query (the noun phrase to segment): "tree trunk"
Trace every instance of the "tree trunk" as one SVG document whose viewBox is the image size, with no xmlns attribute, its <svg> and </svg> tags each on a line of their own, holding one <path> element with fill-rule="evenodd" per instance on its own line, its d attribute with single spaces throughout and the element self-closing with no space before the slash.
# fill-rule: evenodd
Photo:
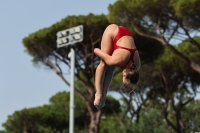
<svg viewBox="0 0 200 133">
<path fill-rule="evenodd" d="M 100 119 L 102 114 L 102 110 L 98 110 L 97 112 L 94 110 L 89 110 L 90 116 L 90 121 L 88 133 L 99 133 L 99 129 Z"/>
<path fill-rule="evenodd" d="M 27 131 L 26 122 L 23 122 L 23 131 L 21 132 L 26 133 L 27 133 Z"/>
</svg>

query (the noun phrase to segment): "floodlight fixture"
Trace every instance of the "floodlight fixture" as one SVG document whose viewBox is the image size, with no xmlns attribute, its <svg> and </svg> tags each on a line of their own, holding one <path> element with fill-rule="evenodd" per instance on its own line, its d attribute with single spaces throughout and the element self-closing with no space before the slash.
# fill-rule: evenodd
<svg viewBox="0 0 200 133">
<path fill-rule="evenodd" d="M 63 47 L 69 45 L 76 44 L 74 43 L 81 42 L 83 39 L 83 25 L 80 25 L 78 26 L 64 30 L 57 32 L 57 38 L 56 43 L 57 41 L 57 46 L 58 48 Z"/>
</svg>

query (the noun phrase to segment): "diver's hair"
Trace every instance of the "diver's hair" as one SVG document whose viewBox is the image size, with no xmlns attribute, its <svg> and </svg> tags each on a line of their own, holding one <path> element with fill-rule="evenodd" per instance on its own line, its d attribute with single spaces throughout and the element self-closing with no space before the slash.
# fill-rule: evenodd
<svg viewBox="0 0 200 133">
<path fill-rule="evenodd" d="M 137 83 L 139 79 L 139 73 L 136 66 L 134 66 L 136 65 L 132 63 L 127 69 L 126 67 L 126 79 L 131 80 L 129 81 L 133 84 L 137 84 Z"/>
</svg>

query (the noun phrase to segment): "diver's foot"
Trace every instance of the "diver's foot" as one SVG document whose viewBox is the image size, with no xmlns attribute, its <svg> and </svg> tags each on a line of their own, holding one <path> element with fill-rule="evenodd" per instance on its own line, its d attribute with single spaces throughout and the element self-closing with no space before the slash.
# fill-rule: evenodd
<svg viewBox="0 0 200 133">
<path fill-rule="evenodd" d="M 96 106 L 100 105 L 101 100 L 102 98 L 102 94 L 100 93 L 96 93 L 95 96 L 94 105 Z"/>
<path fill-rule="evenodd" d="M 102 97 L 102 94 L 98 93 L 96 94 L 95 95 L 94 105 L 95 105 L 97 109 L 100 109 L 104 107 L 105 106 L 105 102 Z"/>
</svg>

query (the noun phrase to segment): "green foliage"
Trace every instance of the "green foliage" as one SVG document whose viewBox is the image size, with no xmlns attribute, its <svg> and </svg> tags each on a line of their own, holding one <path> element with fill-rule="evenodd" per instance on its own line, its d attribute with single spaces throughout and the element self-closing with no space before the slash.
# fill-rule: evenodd
<svg viewBox="0 0 200 133">
<path fill-rule="evenodd" d="M 0 133 L 13 133 L 11 132 L 6 131 L 4 130 L 0 130 Z"/>
<path fill-rule="evenodd" d="M 134 122 L 131 126 L 131 128 L 129 128 L 133 131 L 131 132 L 138 133 L 144 133 L 148 132 L 153 133 L 170 133 L 172 131 L 169 126 L 168 127 L 165 121 L 162 117 L 159 111 L 155 109 L 151 108 L 148 112 L 144 111 L 144 110 L 140 112 L 140 118 L 139 123 Z"/>
<path fill-rule="evenodd" d="M 200 117 L 199 113 L 200 107 L 200 100 L 195 100 L 197 101 L 193 101 L 190 103 L 183 109 L 182 116 L 184 120 L 185 130 L 186 132 L 195 131 L 199 131 L 200 129 L 200 121 L 199 117 Z"/>
<path fill-rule="evenodd" d="M 154 10 L 156 7 L 155 8 L 156 4 L 159 8 L 160 5 L 149 0 L 118 0 L 120 1 L 116 1 L 113 5 L 110 4 L 108 8 L 109 10 L 108 18 L 111 23 L 117 23 L 117 24 L 125 26 L 130 29 L 133 34 L 134 39 L 136 46 L 139 51 L 142 63 L 143 64 L 144 64 L 151 61 L 156 59 L 159 55 L 163 53 L 164 47 L 157 41 L 149 38 L 143 37 L 135 33 L 134 28 L 133 30 L 132 22 L 136 22 L 140 23 L 143 19 L 142 20 L 144 14 L 146 15 L 152 13 L 152 10 L 150 9 L 147 11 L 143 11 L 149 6 L 154 6 Z M 153 15 L 157 16 L 157 14 L 155 14 Z"/>
<path fill-rule="evenodd" d="M 12 132 L 20 132 L 27 129 L 27 131 L 31 131 L 30 130 L 38 132 L 37 131 L 35 128 L 35 123 L 34 119 L 39 118 L 38 117 L 37 113 L 34 113 L 34 116 L 31 112 L 33 111 L 36 112 L 36 110 L 32 109 L 30 109 L 31 111 L 30 113 L 28 109 L 24 109 L 21 111 L 15 111 L 13 115 L 8 116 L 8 118 L 7 122 L 3 124 L 3 125 L 7 131 Z M 34 118 L 33 120 L 32 118 L 33 116 Z"/>
<path fill-rule="evenodd" d="M 196 62 L 200 62 L 200 58 L 197 57 L 200 57 L 200 53 L 198 48 L 194 45 L 191 45 L 190 41 L 189 43 L 189 39 L 187 39 L 185 40 L 178 45 L 178 49 L 185 55 L 189 57 L 191 59 Z M 199 43 L 200 43 L 200 38 L 199 36 L 195 36 L 197 37 L 194 37 L 194 40 Z"/>
<path fill-rule="evenodd" d="M 185 20 L 184 23 L 185 24 L 190 27 L 194 28 L 196 30 L 197 27 L 199 29 L 200 24 L 198 23 L 200 20 L 200 1 L 198 0 L 179 0 L 173 1 L 175 0 L 170 0 L 170 2 L 173 7 L 175 11 L 176 16 L 177 16 L 184 19 Z"/>
<path fill-rule="evenodd" d="M 162 18 L 166 20 L 162 23 L 168 23 L 168 20 L 164 18 L 166 18 L 171 12 L 170 13 L 168 9 L 167 3 L 168 5 L 168 0 L 120 0 L 122 1 L 118 1 L 112 5 L 109 5 L 109 12 L 108 17 L 111 22 L 115 22 L 128 23 L 134 22 L 136 24 L 140 24 L 147 28 L 146 26 L 150 26 L 149 29 L 150 31 L 152 26 L 155 26 L 152 24 L 155 23 L 157 23 L 157 18 L 163 17 Z M 153 22 L 153 23 L 149 24 L 144 21 L 149 21 Z M 168 12 L 166 12 L 167 10 Z"/>
<path fill-rule="evenodd" d="M 120 107 L 120 103 L 119 100 L 117 100 L 110 95 L 107 95 L 107 96 L 106 100 L 110 107 L 109 109 L 109 107 L 107 106 L 105 106 L 104 110 L 103 108 L 105 115 L 104 113 L 105 116 L 112 115 L 113 115 L 113 113 L 111 109 L 110 109 L 111 107 L 113 109 L 114 109 L 116 113 L 120 113 L 121 111 Z"/>
<path fill-rule="evenodd" d="M 200 84 L 200 75 L 192 70 L 191 68 L 181 61 L 171 52 L 167 49 L 165 49 L 164 53 L 157 58 L 157 59 L 150 63 L 141 67 L 141 72 L 140 81 L 142 86 L 145 86 L 146 91 L 146 95 L 149 99 L 145 107 L 153 107 L 157 109 L 162 110 L 163 114 L 167 116 L 166 118 L 180 131 L 182 128 L 178 125 L 178 121 L 185 121 L 184 126 L 190 123 L 190 121 L 184 116 L 181 115 L 186 113 L 187 115 L 188 111 L 181 109 L 191 101 L 187 101 L 192 98 L 196 95 L 198 87 Z M 186 40 L 180 44 L 175 47 L 181 52 L 194 60 L 198 61 L 199 53 L 198 49 L 192 45 Z M 164 106 L 168 106 L 165 114 L 163 110 Z M 192 122 L 196 121 L 193 116 L 191 122 Z M 147 129 L 150 131 L 155 132 L 151 129 Z M 178 132 L 173 129 L 172 132 Z M 139 122 L 142 118 L 140 116 Z M 182 131 L 187 129 L 185 127 Z M 165 118 L 161 115 L 162 119 Z M 137 131 L 140 132 L 146 132 L 144 131 Z"/>
<path fill-rule="evenodd" d="M 119 86 L 123 85 L 122 84 L 122 73 L 120 68 L 116 68 L 113 78 L 110 85 L 110 90 L 113 91 L 118 91 Z"/>
<path fill-rule="evenodd" d="M 15 111 L 13 114 L 8 117 L 8 119 L 3 125 L 7 131 L 12 132 L 20 132 L 24 130 L 31 131 L 29 132 L 46 133 L 55 133 L 55 131 L 59 132 L 68 129 L 69 123 L 69 92 L 60 92 L 50 98 L 50 104 L 37 107 L 33 108 L 24 109 L 19 111 Z M 89 118 L 88 113 L 86 109 L 85 103 L 78 97 L 76 96 L 75 102 L 76 106 L 75 114 L 76 130 L 82 130 L 85 128 L 85 124 L 82 123 L 87 123 Z"/>
<path fill-rule="evenodd" d="M 176 88 L 184 81 L 192 85 L 200 85 L 200 81 L 197 79 L 200 79 L 200 75 L 192 70 L 191 69 L 190 67 L 186 65 L 180 60 L 179 60 L 177 56 L 173 54 L 170 50 L 166 49 L 165 50 L 162 55 L 160 55 L 158 59 L 147 65 L 143 65 L 142 70 L 141 80 L 144 81 L 150 85 L 154 84 L 158 87 L 160 78 L 159 77 L 161 73 L 159 72 L 161 72 L 166 75 L 167 81 L 168 83 L 169 81 L 171 85 L 173 83 L 175 86 L 175 83 L 174 82 L 177 81 L 175 89 Z M 185 41 L 183 42 L 177 46 L 177 49 L 181 52 L 186 55 L 190 58 L 198 62 L 200 61 L 198 57 L 200 56 L 200 53 L 196 47 L 190 44 L 186 41 L 185 43 Z M 149 65 L 153 65 L 155 67 L 149 67 Z M 148 68 L 148 71 L 144 71 L 147 70 Z"/>
<path fill-rule="evenodd" d="M 3 125 L 4 126 L 6 130 L 1 132 L 4 133 L 12 133 L 20 132 L 24 130 L 25 130 L 31 133 L 35 132 L 40 133 L 58 133 L 64 132 L 62 131 L 68 132 L 69 120 L 69 92 L 62 91 L 64 92 L 59 92 L 51 97 L 48 104 L 45 105 L 32 108 L 27 108 L 17 111 L 16 111 L 11 115 L 9 116 L 7 120 Z M 75 96 L 75 131 L 81 133 L 86 133 L 87 131 L 90 118 L 85 104 L 82 99 L 80 99 L 76 94 Z M 107 101 L 109 101 L 110 105 L 116 112 L 116 113 L 120 113 L 120 105 L 119 101 L 115 99 L 111 96 L 107 96 Z M 110 110 L 108 106 L 107 105 L 104 109 L 104 116 L 109 118 L 109 117 L 113 115 L 112 111 Z"/>
<path fill-rule="evenodd" d="M 168 25 L 172 24 L 172 20 L 183 20 L 184 24 L 185 24 L 189 27 L 195 28 L 199 28 L 200 10 L 200 1 L 198 0 L 175 0 L 177 1 L 171 0 L 122 0 L 115 2 L 113 5 L 109 5 L 109 12 L 108 17 L 111 22 L 123 23 L 127 23 L 134 22 L 138 24 L 142 24 L 144 27 L 147 26 L 150 28 L 154 26 L 158 21 L 159 18 L 161 21 L 161 27 L 164 28 L 168 28 Z M 147 23 L 147 21 L 151 22 L 152 23 Z"/>
<path fill-rule="evenodd" d="M 200 62 L 200 52 L 198 48 L 194 45 L 191 44 L 188 39 L 186 39 L 177 46 L 179 51 L 180 51 L 190 59 L 195 62 Z M 183 65 L 185 67 L 182 67 L 182 70 L 185 70 L 185 75 L 189 76 L 190 78 L 190 82 L 192 86 L 192 87 L 196 87 L 200 85 L 200 75 L 194 71 L 190 69 L 190 68 Z M 199 43 L 200 43 L 200 37 L 196 37 L 198 36 L 194 37 L 194 40 Z"/>
<path fill-rule="evenodd" d="M 100 125 L 100 131 L 98 132 L 103 133 L 117 133 L 115 132 L 120 133 L 124 133 L 123 130 L 124 132 L 124 128 L 121 126 L 120 126 L 115 117 L 111 115 L 112 116 L 108 116 L 102 119 Z"/>
<path fill-rule="evenodd" d="M 128 117 L 129 116 L 125 116 L 125 118 L 123 119 L 118 120 L 118 119 L 114 114 L 112 110 L 109 108 L 111 108 L 115 111 L 116 115 L 120 118 L 123 115 L 124 111 L 123 113 L 124 109 L 123 111 L 123 105 L 119 104 L 121 103 L 121 100 L 117 100 L 111 96 L 109 94 L 107 97 L 107 105 L 108 103 L 110 107 L 109 107 L 106 105 L 103 110 L 104 110 L 104 115 L 103 113 L 102 118 L 100 124 L 100 131 L 98 132 L 103 133 L 115 133 L 113 132 L 122 133 L 128 133 L 126 128 L 128 127 L 126 125 L 129 124 Z M 120 125 L 120 120 L 121 122 L 121 123 L 125 124 L 125 127 L 122 125 Z"/>
</svg>

